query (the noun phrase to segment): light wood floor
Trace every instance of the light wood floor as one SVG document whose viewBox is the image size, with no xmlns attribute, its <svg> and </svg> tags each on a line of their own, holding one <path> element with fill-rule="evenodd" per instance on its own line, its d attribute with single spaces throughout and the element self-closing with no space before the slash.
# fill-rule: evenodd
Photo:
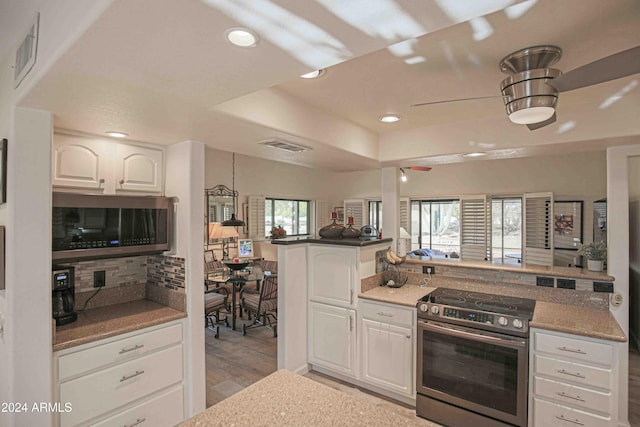
<svg viewBox="0 0 640 427">
<path fill-rule="evenodd" d="M 224 326 L 220 328 L 220 339 L 215 339 L 211 330 L 206 329 L 205 336 L 206 365 L 207 377 L 206 383 L 207 387 L 206 399 L 208 407 L 222 400 L 275 371 L 277 366 L 277 339 L 273 338 L 273 332 L 263 327 L 249 330 L 247 336 L 242 336 L 241 326 L 246 320 L 239 319 L 238 330 L 234 331 Z M 383 406 L 403 416 L 414 417 L 416 411 L 369 392 L 314 372 L 305 375 L 319 382 L 374 404 Z M 632 427 L 640 427 L 640 353 L 632 350 L 629 355 L 629 422 Z"/>
</svg>

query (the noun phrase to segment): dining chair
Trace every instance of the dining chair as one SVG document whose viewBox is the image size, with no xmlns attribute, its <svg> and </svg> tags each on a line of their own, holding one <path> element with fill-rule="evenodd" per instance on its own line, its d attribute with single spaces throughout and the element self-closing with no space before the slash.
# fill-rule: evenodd
<svg viewBox="0 0 640 427">
<path fill-rule="evenodd" d="M 243 335 L 246 335 L 248 329 L 261 326 L 265 326 L 273 331 L 274 337 L 277 337 L 277 275 L 266 275 L 262 283 L 259 294 L 247 293 L 243 294 L 241 301 L 241 308 L 249 313 L 249 319 L 254 318 L 251 324 L 243 324 Z"/>
<path fill-rule="evenodd" d="M 212 329 L 215 333 L 214 337 L 217 339 L 220 331 L 219 324 L 224 322 L 227 327 L 229 326 L 227 315 L 228 315 L 228 293 L 227 289 L 222 287 L 210 289 L 205 283 L 205 293 L 204 297 L 205 315 L 205 320 L 208 328 Z M 226 311 L 224 317 L 221 316 L 221 311 Z"/>
</svg>

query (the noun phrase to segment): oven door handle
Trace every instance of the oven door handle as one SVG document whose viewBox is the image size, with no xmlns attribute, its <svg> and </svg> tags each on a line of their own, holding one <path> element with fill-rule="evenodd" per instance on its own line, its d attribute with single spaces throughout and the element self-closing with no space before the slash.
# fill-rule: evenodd
<svg viewBox="0 0 640 427">
<path fill-rule="evenodd" d="M 526 348 L 528 344 L 526 340 L 519 339 L 514 337 L 501 336 L 501 337 L 485 334 L 478 330 L 472 330 L 474 331 L 452 327 L 448 327 L 442 326 L 429 322 L 419 321 L 418 326 L 430 331 L 469 339 L 480 342 L 505 345 L 509 345 L 520 348 Z"/>
</svg>

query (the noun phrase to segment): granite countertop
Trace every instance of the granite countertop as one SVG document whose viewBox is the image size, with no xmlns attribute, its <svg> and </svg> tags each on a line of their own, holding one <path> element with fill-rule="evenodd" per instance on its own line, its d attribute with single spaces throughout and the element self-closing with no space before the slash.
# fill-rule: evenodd
<svg viewBox="0 0 640 427">
<path fill-rule="evenodd" d="M 552 275 L 558 277 L 562 277 L 603 281 L 608 282 L 613 282 L 615 278 L 603 272 L 595 272 L 582 268 L 554 266 L 547 266 L 532 264 L 513 264 L 495 263 L 488 261 L 472 261 L 457 259 L 442 259 L 438 258 L 407 256 L 405 262 L 408 264 L 417 264 L 421 265 L 426 264 L 437 266 L 438 265 L 453 267 L 481 269 L 489 270 L 546 275 Z"/>
<path fill-rule="evenodd" d="M 584 307 L 575 305 L 554 303 L 537 300 L 533 318 L 530 323 L 530 327 L 568 333 L 582 336 L 620 342 L 627 342 L 627 337 L 609 310 Z M 385 286 L 377 286 L 359 294 L 359 298 L 407 306 L 415 307 L 419 299 L 431 292 L 442 284 L 446 283 L 446 279 L 439 279 L 430 284 L 432 287 L 424 288 L 418 285 L 408 284 L 400 288 L 389 288 Z M 469 285 L 466 289 L 481 292 L 487 292 L 486 288 L 474 289 L 474 281 L 456 279 L 457 283 L 463 282 Z"/>
<path fill-rule="evenodd" d="M 279 370 L 180 424 L 181 427 L 209 426 L 330 426 L 436 426 L 420 418 L 408 418 L 394 413 L 389 410 L 357 399 L 342 392 L 286 370 Z"/>
<path fill-rule="evenodd" d="M 570 305 L 537 301 L 533 319 L 529 322 L 530 327 L 534 327 L 543 329 L 620 342 L 626 342 L 627 339 L 623 331 L 609 310 L 600 310 L 581 307 Z"/>
<path fill-rule="evenodd" d="M 298 239 L 294 238 L 286 239 L 279 239 L 271 240 L 271 244 L 284 245 L 291 245 L 309 243 L 342 246 L 350 246 L 361 247 L 384 243 L 392 242 L 392 238 L 387 238 L 371 240 L 349 239 L 322 239 L 302 238 Z"/>
<path fill-rule="evenodd" d="M 437 288 L 431 287 L 425 287 L 414 285 L 405 285 L 399 288 L 390 288 L 386 286 L 379 286 L 371 289 L 363 293 L 359 294 L 359 298 L 395 304 L 412 307 L 416 307 L 417 301 Z"/>
<path fill-rule="evenodd" d="M 59 326 L 54 329 L 53 351 L 57 351 L 92 342 L 102 339 L 172 321 L 186 317 L 186 313 L 148 300 L 139 300 L 129 302 L 100 307 L 83 311 L 78 313 L 78 320 L 70 324 Z"/>
</svg>

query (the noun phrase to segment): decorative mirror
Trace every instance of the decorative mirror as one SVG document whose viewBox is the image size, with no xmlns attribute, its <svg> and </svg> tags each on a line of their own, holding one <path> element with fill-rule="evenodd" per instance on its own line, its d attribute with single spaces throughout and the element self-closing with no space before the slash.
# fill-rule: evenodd
<svg viewBox="0 0 640 427">
<path fill-rule="evenodd" d="M 209 244 L 213 243 L 208 240 L 208 232 L 210 224 L 217 223 L 230 219 L 232 214 L 234 211 L 234 199 L 238 196 L 238 192 L 230 189 L 224 185 L 218 185 L 205 191 L 205 209 L 206 213 L 205 228 L 205 242 Z"/>
</svg>

